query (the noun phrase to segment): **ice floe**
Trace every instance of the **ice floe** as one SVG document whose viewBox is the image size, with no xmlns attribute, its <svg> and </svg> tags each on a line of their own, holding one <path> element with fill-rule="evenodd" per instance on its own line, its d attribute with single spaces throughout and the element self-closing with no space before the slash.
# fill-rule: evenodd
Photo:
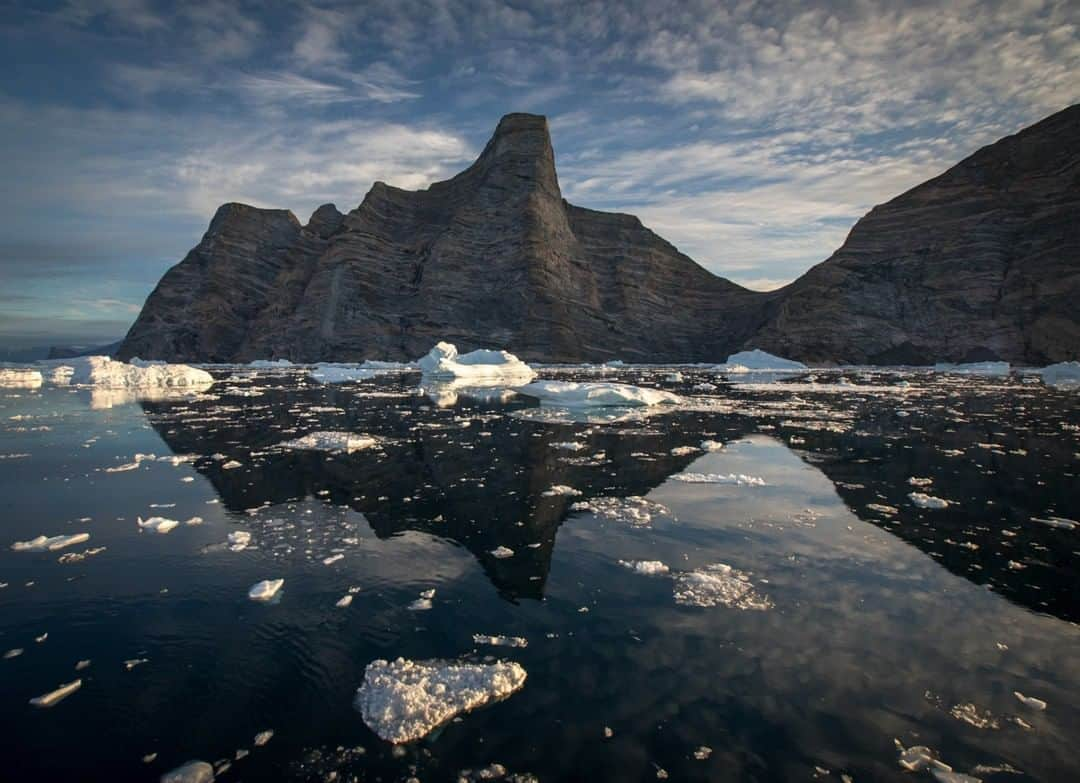
<svg viewBox="0 0 1080 783">
<path fill-rule="evenodd" d="M 536 376 L 535 371 L 525 363 L 507 351 L 479 349 L 460 355 L 453 343 L 439 342 L 423 357 L 417 362 L 423 375 L 432 378 L 498 378 L 522 383 L 526 383 Z"/>
<path fill-rule="evenodd" d="M 276 596 L 282 587 L 285 581 L 283 578 L 275 579 L 263 580 L 253 585 L 248 592 L 248 596 L 251 600 L 260 601 L 270 601 Z"/>
<path fill-rule="evenodd" d="M 572 503 L 570 511 L 587 511 L 602 519 L 623 523 L 632 527 L 645 528 L 650 527 L 655 517 L 665 517 L 674 518 L 671 512 L 666 506 L 639 496 L 630 496 L 626 497 L 605 497 Z"/>
<path fill-rule="evenodd" d="M 82 679 L 77 679 L 73 681 L 62 685 L 52 691 L 30 699 L 29 703 L 33 706 L 41 708 L 46 708 L 51 707 L 58 703 L 82 687 Z"/>
<path fill-rule="evenodd" d="M 368 727 L 384 740 L 397 744 L 418 740 L 457 715 L 512 695 L 524 685 L 527 676 L 524 668 L 516 662 L 503 661 L 485 664 L 477 664 L 448 661 L 415 661 L 399 658 L 394 661 L 374 660 L 366 668 L 363 683 L 357 691 L 354 703 Z"/>
<path fill-rule="evenodd" d="M 741 373 L 755 371 L 804 371 L 808 369 L 807 365 L 795 360 L 779 357 L 759 349 L 754 349 L 731 354 L 718 369 L 728 373 Z"/>
<path fill-rule="evenodd" d="M 679 573 L 674 576 L 674 588 L 673 593 L 676 603 L 687 606 L 702 607 L 711 607 L 722 605 L 729 608 L 745 610 L 766 610 L 773 606 L 772 601 L 755 590 L 747 574 L 734 569 L 728 565 L 719 563 L 706 566 L 700 569 Z"/>
<path fill-rule="evenodd" d="M 59 535 L 48 537 L 44 535 L 40 535 L 28 541 L 14 542 L 11 546 L 12 551 L 26 551 L 37 552 L 58 550 L 69 546 L 87 541 L 90 537 L 90 533 L 78 533 L 66 535 Z"/>
<path fill-rule="evenodd" d="M 677 404 L 683 401 L 679 396 L 662 390 L 617 383 L 557 381 L 538 381 L 518 388 L 517 392 L 539 399 L 543 404 L 567 407 L 634 407 Z"/>
<path fill-rule="evenodd" d="M 335 431 L 318 431 L 287 441 L 278 444 L 278 448 L 297 450 L 322 451 L 340 453 L 350 453 L 374 447 L 379 443 L 378 439 L 369 435 L 355 433 Z"/>
</svg>

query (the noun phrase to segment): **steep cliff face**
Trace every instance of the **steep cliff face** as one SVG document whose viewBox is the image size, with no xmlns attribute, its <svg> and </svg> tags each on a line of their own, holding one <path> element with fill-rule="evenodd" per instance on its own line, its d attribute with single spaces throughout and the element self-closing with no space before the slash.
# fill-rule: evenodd
<svg viewBox="0 0 1080 783">
<path fill-rule="evenodd" d="M 765 349 L 811 361 L 906 363 L 1000 359 L 1020 363 L 1041 364 L 1076 358 L 1080 351 L 1080 106 L 1073 106 L 975 153 L 945 173 L 876 208 L 858 222 L 838 252 L 783 290 L 771 305 L 768 323 L 754 338 Z"/>
<path fill-rule="evenodd" d="M 1074 357 L 1080 349 L 1075 302 L 1080 290 L 1078 263 L 1080 107 L 1074 107 L 972 156 L 941 176 L 874 210 L 857 224 L 838 253 L 783 291 L 756 294 L 708 272 L 630 216 L 570 206 L 561 196 L 546 119 L 537 115 L 507 114 L 475 164 L 451 179 L 412 193 L 377 182 L 357 209 L 344 216 L 326 204 L 302 227 L 291 213 L 228 204 L 220 209 L 202 242 L 161 280 L 126 339 L 119 355 L 194 361 L 235 361 L 283 357 L 300 361 L 416 358 L 442 338 L 466 348 L 499 346 L 530 359 L 552 360 L 719 361 L 740 348 L 759 347 L 808 361 L 903 362 L 989 358 L 1034 362 Z"/>
</svg>

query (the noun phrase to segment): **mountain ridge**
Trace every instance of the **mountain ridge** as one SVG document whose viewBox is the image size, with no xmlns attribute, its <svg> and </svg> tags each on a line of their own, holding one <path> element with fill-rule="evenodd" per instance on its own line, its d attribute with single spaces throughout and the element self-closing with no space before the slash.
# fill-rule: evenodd
<svg viewBox="0 0 1080 783">
<path fill-rule="evenodd" d="M 630 215 L 577 207 L 562 198 L 546 117 L 519 113 L 504 115 L 478 158 L 458 175 L 413 192 L 376 181 L 358 207 L 343 215 L 331 203 L 318 208 L 304 225 L 290 212 L 229 203 L 219 208 L 200 244 L 162 277 L 124 341 L 119 356 L 192 361 L 413 359 L 443 338 L 464 348 L 501 346 L 533 361 L 720 361 L 739 349 L 755 347 L 810 362 L 917 363 L 990 359 L 1037 363 L 1074 358 L 1080 353 L 1080 330 L 1072 303 L 1080 292 L 1080 150 L 1080 104 L 983 148 L 941 174 L 878 206 L 858 221 L 839 250 L 788 286 L 773 292 L 753 292 L 710 272 Z"/>
</svg>

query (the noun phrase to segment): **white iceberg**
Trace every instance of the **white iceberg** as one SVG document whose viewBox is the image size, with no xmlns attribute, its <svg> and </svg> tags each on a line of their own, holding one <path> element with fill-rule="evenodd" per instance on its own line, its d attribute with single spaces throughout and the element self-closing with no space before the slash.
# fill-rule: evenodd
<svg viewBox="0 0 1080 783">
<path fill-rule="evenodd" d="M 423 375 L 430 378 L 495 378 L 526 383 L 536 377 L 535 371 L 525 363 L 512 354 L 505 351 L 480 349 L 459 355 L 455 345 L 440 341 L 431 351 L 417 362 Z"/>
<path fill-rule="evenodd" d="M 1008 375 L 1010 371 L 1010 366 L 1008 362 L 990 362 L 960 363 L 938 363 L 934 365 L 934 372 L 974 375 L 1003 376 Z"/>
<path fill-rule="evenodd" d="M 37 370 L 17 368 L 0 367 L 0 387 L 36 388 L 41 386 L 43 382 L 43 377 L 41 372 Z"/>
<path fill-rule="evenodd" d="M 730 373 L 742 373 L 762 370 L 775 371 L 804 371 L 809 368 L 803 363 L 795 360 L 779 357 L 758 349 L 743 351 L 730 355 L 718 369 Z"/>
<path fill-rule="evenodd" d="M 1080 361 L 1067 361 L 1048 366 L 1038 371 L 1042 378 L 1044 383 L 1048 385 L 1063 387 L 1080 387 Z"/>
<path fill-rule="evenodd" d="M 539 399 L 543 404 L 567 407 L 639 407 L 681 403 L 682 399 L 678 395 L 657 389 L 640 387 L 625 384 L 596 382 L 544 381 L 538 381 L 518 388 L 517 392 Z"/>
<path fill-rule="evenodd" d="M 174 364 L 139 362 L 126 363 L 113 360 L 106 356 L 91 356 L 59 360 L 51 364 L 50 380 L 61 385 L 65 376 L 69 385 L 125 389 L 138 388 L 203 389 L 215 383 L 213 377 L 206 371 L 183 364 Z M 72 368 L 69 375 L 62 368 Z"/>
<path fill-rule="evenodd" d="M 248 596 L 251 600 L 260 601 L 269 601 L 275 597 L 282 587 L 285 581 L 282 577 L 278 579 L 264 580 L 253 585 L 248 592 Z"/>
<path fill-rule="evenodd" d="M 90 537 L 90 533 L 78 533 L 67 535 L 60 535 L 49 537 L 42 535 L 28 541 L 14 542 L 10 548 L 14 551 L 55 551 L 69 546 L 87 541 Z"/>
<path fill-rule="evenodd" d="M 279 448 L 287 449 L 313 451 L 322 451 L 340 453 L 349 453 L 370 448 L 378 444 L 378 440 L 374 437 L 369 435 L 336 431 L 317 431 L 293 440 L 286 441 L 278 444 Z"/>
<path fill-rule="evenodd" d="M 372 662 L 366 667 L 363 683 L 356 693 L 354 705 L 360 712 L 365 723 L 381 738 L 395 744 L 406 743 L 420 739 L 459 714 L 507 697 L 523 687 L 527 676 L 524 668 L 515 662 L 502 661 L 489 664 L 475 664 L 440 661 L 413 661 L 400 658 L 392 662 L 380 659 Z"/>
</svg>

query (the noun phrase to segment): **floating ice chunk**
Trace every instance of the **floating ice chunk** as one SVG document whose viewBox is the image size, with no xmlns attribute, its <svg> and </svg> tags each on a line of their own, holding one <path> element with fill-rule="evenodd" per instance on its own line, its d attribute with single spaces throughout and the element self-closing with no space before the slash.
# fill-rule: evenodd
<svg viewBox="0 0 1080 783">
<path fill-rule="evenodd" d="M 694 760 L 706 760 L 712 755 L 712 748 L 705 746 L 699 746 L 693 753 Z"/>
<path fill-rule="evenodd" d="M 519 388 L 517 392 L 539 399 L 543 404 L 567 407 L 638 407 L 681 403 L 682 399 L 677 395 L 662 390 L 615 383 L 592 382 L 550 381 L 538 381 Z"/>
<path fill-rule="evenodd" d="M 650 560 L 618 560 L 619 564 L 639 574 L 648 575 L 664 575 L 669 573 L 669 567 L 660 561 Z"/>
<path fill-rule="evenodd" d="M 1014 696 L 1025 706 L 1031 709 L 1039 711 L 1044 711 L 1047 707 L 1047 702 L 1035 697 L 1027 696 L 1018 691 L 1014 691 Z"/>
<path fill-rule="evenodd" d="M 505 546 L 500 546 L 490 552 L 492 556 L 498 559 L 505 559 L 514 556 L 514 550 L 511 549 Z"/>
<path fill-rule="evenodd" d="M 718 368 L 722 371 L 732 373 L 740 373 L 763 370 L 774 371 L 803 371 L 809 368 L 801 362 L 776 356 L 759 349 L 743 351 L 728 356 L 724 364 Z"/>
<path fill-rule="evenodd" d="M 252 586 L 248 592 L 248 596 L 251 600 L 262 601 L 268 601 L 274 598 L 283 586 L 285 580 L 281 578 L 260 581 Z"/>
<path fill-rule="evenodd" d="M 283 358 L 282 359 L 270 360 L 261 359 L 250 362 L 248 366 L 255 369 L 290 368 L 294 366 L 292 362 Z"/>
<path fill-rule="evenodd" d="M 554 485 L 540 494 L 544 496 L 578 496 L 582 494 L 581 491 L 566 485 Z"/>
<path fill-rule="evenodd" d="M 346 594 L 335 603 L 335 606 L 339 608 L 346 608 L 350 606 L 354 598 L 353 594 Z"/>
<path fill-rule="evenodd" d="M 5 660 L 13 659 L 23 654 L 24 650 L 23 648 L 12 648 L 5 652 L 2 657 Z"/>
<path fill-rule="evenodd" d="M 236 552 L 244 550 L 250 544 L 252 536 L 250 532 L 240 530 L 228 533 L 227 536 L 227 545 L 230 550 Z"/>
<path fill-rule="evenodd" d="M 1042 379 L 1045 384 L 1059 387 L 1080 388 L 1080 361 L 1067 361 L 1048 366 L 1039 371 Z"/>
<path fill-rule="evenodd" d="M 905 749 L 899 741 L 895 741 L 900 752 L 899 765 L 906 770 L 914 772 L 937 769 L 947 772 L 952 772 L 951 767 L 938 759 L 936 752 L 925 746 L 913 746 Z"/>
<path fill-rule="evenodd" d="M 669 509 L 663 505 L 639 496 L 597 498 L 587 501 L 574 502 L 570 507 L 570 511 L 588 511 L 601 518 L 630 525 L 631 527 L 644 528 L 649 527 L 655 517 L 662 516 L 673 517 Z"/>
<path fill-rule="evenodd" d="M 767 596 L 759 595 L 749 580 L 749 576 L 725 564 L 713 564 L 700 569 L 679 573 L 674 576 L 674 596 L 676 603 L 687 606 L 704 607 L 712 607 L 722 605 L 729 608 L 745 610 L 764 610 L 772 608 L 773 604 Z"/>
<path fill-rule="evenodd" d="M 441 661 L 413 661 L 399 658 L 395 661 L 375 660 L 366 667 L 363 683 L 357 692 L 354 705 L 360 712 L 365 723 L 384 740 L 397 744 L 410 742 L 422 738 L 457 715 L 510 696 L 524 685 L 526 677 L 525 669 L 515 662 L 504 661 L 488 664 L 475 664 Z"/>
<path fill-rule="evenodd" d="M 950 501 L 919 492 L 912 492 L 907 495 L 914 505 L 922 508 L 938 510 L 946 508 L 950 505 Z"/>
<path fill-rule="evenodd" d="M 721 450 L 725 447 L 722 442 L 714 440 L 705 440 L 700 443 L 700 449 L 706 452 L 713 452 Z"/>
<path fill-rule="evenodd" d="M 516 648 L 524 648 L 528 646 L 528 641 L 523 637 L 514 637 L 502 635 L 491 635 L 473 634 L 473 640 L 475 644 L 482 644 L 496 646 L 504 646 Z"/>
<path fill-rule="evenodd" d="M 214 379 L 208 372 L 183 364 L 167 364 L 127 363 L 116 361 L 104 356 L 88 356 L 61 360 L 54 367 L 64 366 L 73 369 L 68 380 L 69 385 L 114 388 L 175 388 L 201 390 L 213 385 Z"/>
<path fill-rule="evenodd" d="M 221 468 L 225 470 L 233 470 L 242 467 L 242 462 L 235 460 L 229 460 L 221 464 Z"/>
<path fill-rule="evenodd" d="M 1052 517 L 1042 518 L 1032 517 L 1032 521 L 1038 522 L 1051 527 L 1068 530 L 1073 530 L 1080 527 L 1080 522 L 1069 519 L 1058 517 Z"/>
<path fill-rule="evenodd" d="M 215 779 L 214 769 L 209 763 L 198 760 L 192 760 L 162 775 L 159 779 L 160 783 L 213 783 Z"/>
<path fill-rule="evenodd" d="M 741 474 L 724 474 L 686 472 L 671 476 L 672 480 L 688 483 L 731 484 L 743 486 L 763 486 L 767 483 L 763 478 Z"/>
<path fill-rule="evenodd" d="M 25 388 L 36 388 L 41 386 L 43 382 L 43 377 L 41 372 L 37 370 L 16 368 L 0 367 L 0 387 Z"/>
<path fill-rule="evenodd" d="M 672 448 L 669 453 L 673 456 L 683 456 L 696 453 L 700 451 L 698 447 L 686 445 Z"/>
<path fill-rule="evenodd" d="M 433 378 L 497 378 L 526 383 L 536 376 L 535 371 L 515 356 L 505 351 L 482 349 L 459 355 L 455 345 L 440 341 L 428 354 L 417 361 L 423 375 Z"/>
<path fill-rule="evenodd" d="M 60 685 L 57 689 L 42 695 L 30 699 L 29 703 L 33 706 L 41 708 L 47 708 L 53 706 L 82 687 L 82 679 L 78 679 L 71 682 Z"/>
<path fill-rule="evenodd" d="M 933 478 L 915 477 L 909 477 L 908 481 L 909 485 L 922 487 L 929 486 L 933 484 Z"/>
<path fill-rule="evenodd" d="M 40 535 L 28 541 L 14 542 L 11 546 L 12 551 L 54 551 L 89 540 L 90 533 L 78 533 L 67 535 L 58 535 L 50 537 Z"/>
<path fill-rule="evenodd" d="M 988 711 L 981 710 L 975 705 L 971 703 L 955 704 L 950 710 L 950 715 L 956 719 L 980 729 L 997 729 L 1001 726 L 993 714 Z"/>
<path fill-rule="evenodd" d="M 982 779 L 969 775 L 935 767 L 930 770 L 937 783 L 982 783 Z"/>
<path fill-rule="evenodd" d="M 665 382 L 677 383 L 682 382 L 684 378 L 681 372 L 676 371 L 665 375 Z"/>
<path fill-rule="evenodd" d="M 334 383 L 342 383 L 354 381 L 371 379 L 378 374 L 373 370 L 356 366 L 338 365 L 320 365 L 309 372 L 309 377 L 314 381 L 325 384 Z"/>
<path fill-rule="evenodd" d="M 1010 371 L 1010 366 L 1008 362 L 977 362 L 956 364 L 950 363 L 939 363 L 934 366 L 934 372 L 975 375 L 1001 376 L 1008 375 Z"/>
<path fill-rule="evenodd" d="M 566 442 L 556 442 L 551 444 L 551 447 L 556 449 L 570 451 L 579 451 L 587 448 L 586 444 L 572 441 Z"/>
<path fill-rule="evenodd" d="M 148 662 L 149 662 L 149 658 L 138 658 L 134 659 L 129 659 L 124 661 L 124 666 L 127 671 L 130 671 L 139 666 Z"/>
<path fill-rule="evenodd" d="M 332 431 L 317 431 L 296 439 L 279 443 L 277 447 L 285 449 L 319 451 L 342 453 L 349 453 L 374 447 L 379 443 L 378 439 L 369 435 L 346 432 Z"/>
<path fill-rule="evenodd" d="M 253 744 L 257 747 L 265 746 L 274 735 L 274 730 L 266 730 L 256 734 L 253 740 Z"/>
<path fill-rule="evenodd" d="M 149 530 L 161 534 L 167 534 L 181 523 L 177 520 L 171 519 L 159 516 L 154 516 L 144 520 L 140 517 L 137 517 L 137 523 L 140 530 Z"/>
</svg>

